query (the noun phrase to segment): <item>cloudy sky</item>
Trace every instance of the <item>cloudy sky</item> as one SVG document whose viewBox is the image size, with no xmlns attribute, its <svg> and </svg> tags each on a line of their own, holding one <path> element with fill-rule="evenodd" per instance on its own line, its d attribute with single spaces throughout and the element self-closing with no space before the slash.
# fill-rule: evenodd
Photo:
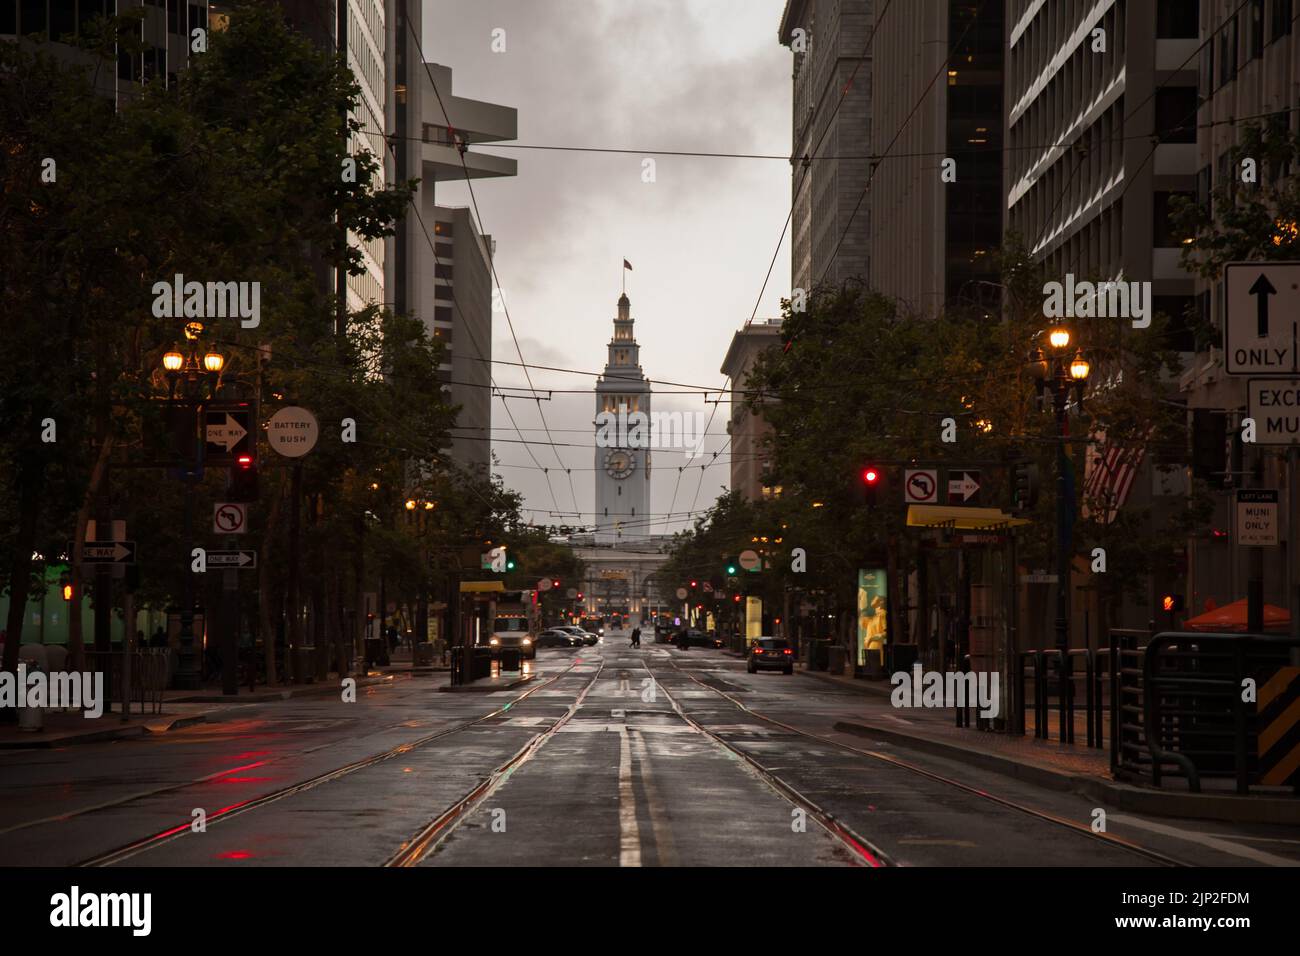
<svg viewBox="0 0 1300 956">
<path fill-rule="evenodd" d="M 658 156 L 654 150 L 789 155 L 791 53 L 776 40 L 783 0 L 426 0 L 423 46 L 426 58 L 454 69 L 454 94 L 517 108 L 519 144 L 636 149 L 632 154 L 481 148 L 518 159 L 518 178 L 479 181 L 474 186 L 484 229 L 497 240 L 497 273 L 525 362 L 597 373 L 604 367 L 625 257 L 634 267 L 626 282 L 647 377 L 715 390 L 726 382 L 719 370 L 732 334 L 751 316 L 789 210 L 790 168 L 786 160 Z M 548 446 L 536 402 L 515 400 L 509 404 L 529 446 L 520 444 L 500 399 L 493 400 L 494 450 L 507 485 L 522 492 L 537 524 L 594 521 L 594 376 L 531 370 L 533 384 L 541 389 L 581 389 L 582 394 L 558 394 L 540 406 L 558 448 Z M 687 458 L 680 452 L 654 451 L 651 506 L 657 515 L 705 509 L 728 482 L 727 452 L 702 473 L 698 460 L 676 479 Z M 776 316 L 790 280 L 787 238 L 757 309 L 758 318 Z M 656 385 L 655 411 L 712 412 L 703 395 L 668 395 L 673 386 Z M 494 314 L 493 359 L 519 360 L 503 313 Z M 723 404 L 709 428 L 705 451 L 723 449 L 728 408 Z M 525 382 L 521 368 L 496 365 L 496 383 L 514 395 Z M 465 186 L 438 184 L 439 203 L 469 205 Z M 642 182 L 642 160 L 654 157 L 656 182 Z M 506 51 L 491 52 L 492 32 L 505 30 Z M 653 530 L 678 530 L 688 522 L 679 516 Z M 528 454 L 528 448 L 551 471 L 549 482 Z M 572 490 L 556 457 L 571 470 Z"/>
</svg>

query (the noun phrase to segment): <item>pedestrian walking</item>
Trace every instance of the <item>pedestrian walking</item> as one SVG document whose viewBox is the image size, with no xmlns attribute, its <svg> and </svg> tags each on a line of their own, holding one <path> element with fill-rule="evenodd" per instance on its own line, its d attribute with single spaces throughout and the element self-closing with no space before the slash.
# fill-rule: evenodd
<svg viewBox="0 0 1300 956">
<path fill-rule="evenodd" d="M 631 642 L 633 647 L 640 647 L 640 643 L 641 631 L 639 626 L 633 628 L 631 635 Z"/>
</svg>

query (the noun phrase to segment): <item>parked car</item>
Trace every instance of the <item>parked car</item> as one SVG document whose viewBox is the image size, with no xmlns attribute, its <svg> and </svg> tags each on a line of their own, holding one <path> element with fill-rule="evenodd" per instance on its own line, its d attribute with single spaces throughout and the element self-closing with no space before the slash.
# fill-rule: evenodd
<svg viewBox="0 0 1300 956">
<path fill-rule="evenodd" d="M 694 628 L 680 628 L 672 637 L 672 642 L 680 648 L 685 648 L 690 646 L 707 647 L 723 647 L 723 642 L 715 636 Z"/>
<path fill-rule="evenodd" d="M 750 674 L 765 669 L 779 669 L 786 675 L 793 674 L 794 652 L 786 640 L 769 637 L 760 637 L 752 645 L 748 654 L 747 669 Z"/>
<path fill-rule="evenodd" d="M 537 647 L 556 647 L 567 648 L 583 646 L 581 639 L 565 630 L 557 628 L 551 628 L 540 633 L 535 642 Z"/>
<path fill-rule="evenodd" d="M 600 642 L 600 636 L 575 625 L 569 626 L 561 626 L 556 629 L 567 632 L 579 638 L 585 646 L 592 646 Z"/>
</svg>

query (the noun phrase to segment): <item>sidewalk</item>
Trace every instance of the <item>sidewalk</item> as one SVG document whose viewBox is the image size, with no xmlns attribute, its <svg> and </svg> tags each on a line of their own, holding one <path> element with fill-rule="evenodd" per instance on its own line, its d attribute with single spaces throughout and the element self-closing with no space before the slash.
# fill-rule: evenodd
<svg viewBox="0 0 1300 956">
<path fill-rule="evenodd" d="M 971 727 L 956 727 L 954 709 L 894 708 L 889 701 L 893 686 L 886 680 L 871 681 L 803 669 L 801 664 L 795 674 L 861 694 L 869 703 L 856 720 L 836 722 L 832 728 L 838 732 L 889 741 L 906 748 L 957 761 L 1055 790 L 1079 793 L 1116 808 L 1155 816 L 1214 819 L 1234 822 L 1300 825 L 1300 799 L 1285 795 L 1254 793 L 1247 795 L 1210 790 L 1198 794 L 1172 788 L 1186 785 L 1174 780 L 1166 790 L 1120 783 L 1111 777 L 1109 741 L 1101 748 L 1086 747 L 1086 730 L 1080 714 L 1076 716 L 1075 744 L 1034 738 L 1032 712 L 1026 713 L 1026 736 L 976 730 L 974 708 Z M 1205 781 L 1206 789 L 1219 782 Z"/>
<path fill-rule="evenodd" d="M 17 724 L 0 724 L 0 749 L 30 749 L 51 748 L 162 733 L 207 721 L 210 716 L 221 715 L 233 706 L 264 704 L 304 697 L 340 693 L 340 677 L 333 675 L 327 681 L 296 685 L 260 686 L 252 693 L 243 685 L 235 696 L 222 695 L 220 681 L 210 683 L 202 689 L 169 689 L 163 692 L 161 713 L 141 713 L 135 701 L 127 721 L 122 719 L 119 700 L 111 701 L 113 711 L 107 710 L 98 718 L 87 718 L 78 712 L 47 709 L 44 718 L 44 728 L 40 731 L 21 730 Z M 356 678 L 358 688 L 392 682 L 404 668 L 396 667 L 387 671 L 375 670 Z M 409 663 L 404 670 L 410 673 Z"/>
</svg>

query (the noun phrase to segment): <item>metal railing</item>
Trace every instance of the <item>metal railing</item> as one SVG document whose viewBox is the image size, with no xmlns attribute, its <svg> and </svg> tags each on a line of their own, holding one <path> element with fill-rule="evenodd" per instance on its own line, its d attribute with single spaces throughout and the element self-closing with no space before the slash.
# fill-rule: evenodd
<svg viewBox="0 0 1300 956">
<path fill-rule="evenodd" d="M 1060 677 L 1063 656 L 1056 650 L 1024 651 L 1017 655 L 1016 670 L 1018 733 L 1024 735 L 1030 695 L 1027 691 L 1028 680 L 1032 678 L 1033 688 L 1032 700 L 1035 738 L 1045 740 L 1051 739 L 1052 711 L 1056 710 L 1057 740 L 1073 744 L 1076 738 L 1075 715 L 1079 681 L 1083 682 L 1084 723 L 1086 746 L 1100 749 L 1104 743 L 1104 724 L 1105 702 L 1103 672 L 1111 670 L 1110 652 L 1079 648 L 1068 651 L 1071 665 L 1066 700 L 1060 700 Z M 1027 662 L 1032 665 L 1032 674 L 1026 667 Z"/>
<path fill-rule="evenodd" d="M 170 652 L 168 648 L 138 648 L 130 652 L 127 673 L 126 715 L 130 713 L 132 705 L 138 704 L 141 714 L 150 713 L 156 715 L 162 712 L 163 692 L 167 684 L 169 674 Z M 123 654 L 120 650 L 108 652 L 88 650 L 85 652 L 86 670 L 105 674 L 106 693 L 110 696 L 105 708 L 110 711 L 112 703 L 120 704 L 123 699 Z"/>
<path fill-rule="evenodd" d="M 1122 663 L 1111 681 L 1116 694 L 1112 706 L 1112 766 L 1119 777 L 1149 776 L 1153 786 L 1160 787 L 1165 776 L 1185 776 L 1190 792 L 1200 792 L 1202 778 L 1233 778 L 1236 791 L 1244 794 L 1260 779 L 1259 726 L 1254 698 L 1245 692 L 1248 680 L 1261 687 L 1290 661 L 1292 650 L 1300 647 L 1300 641 L 1284 636 L 1230 633 L 1166 632 L 1153 636 L 1144 648 L 1138 648 L 1132 634 L 1112 634 L 1112 647 Z"/>
</svg>

